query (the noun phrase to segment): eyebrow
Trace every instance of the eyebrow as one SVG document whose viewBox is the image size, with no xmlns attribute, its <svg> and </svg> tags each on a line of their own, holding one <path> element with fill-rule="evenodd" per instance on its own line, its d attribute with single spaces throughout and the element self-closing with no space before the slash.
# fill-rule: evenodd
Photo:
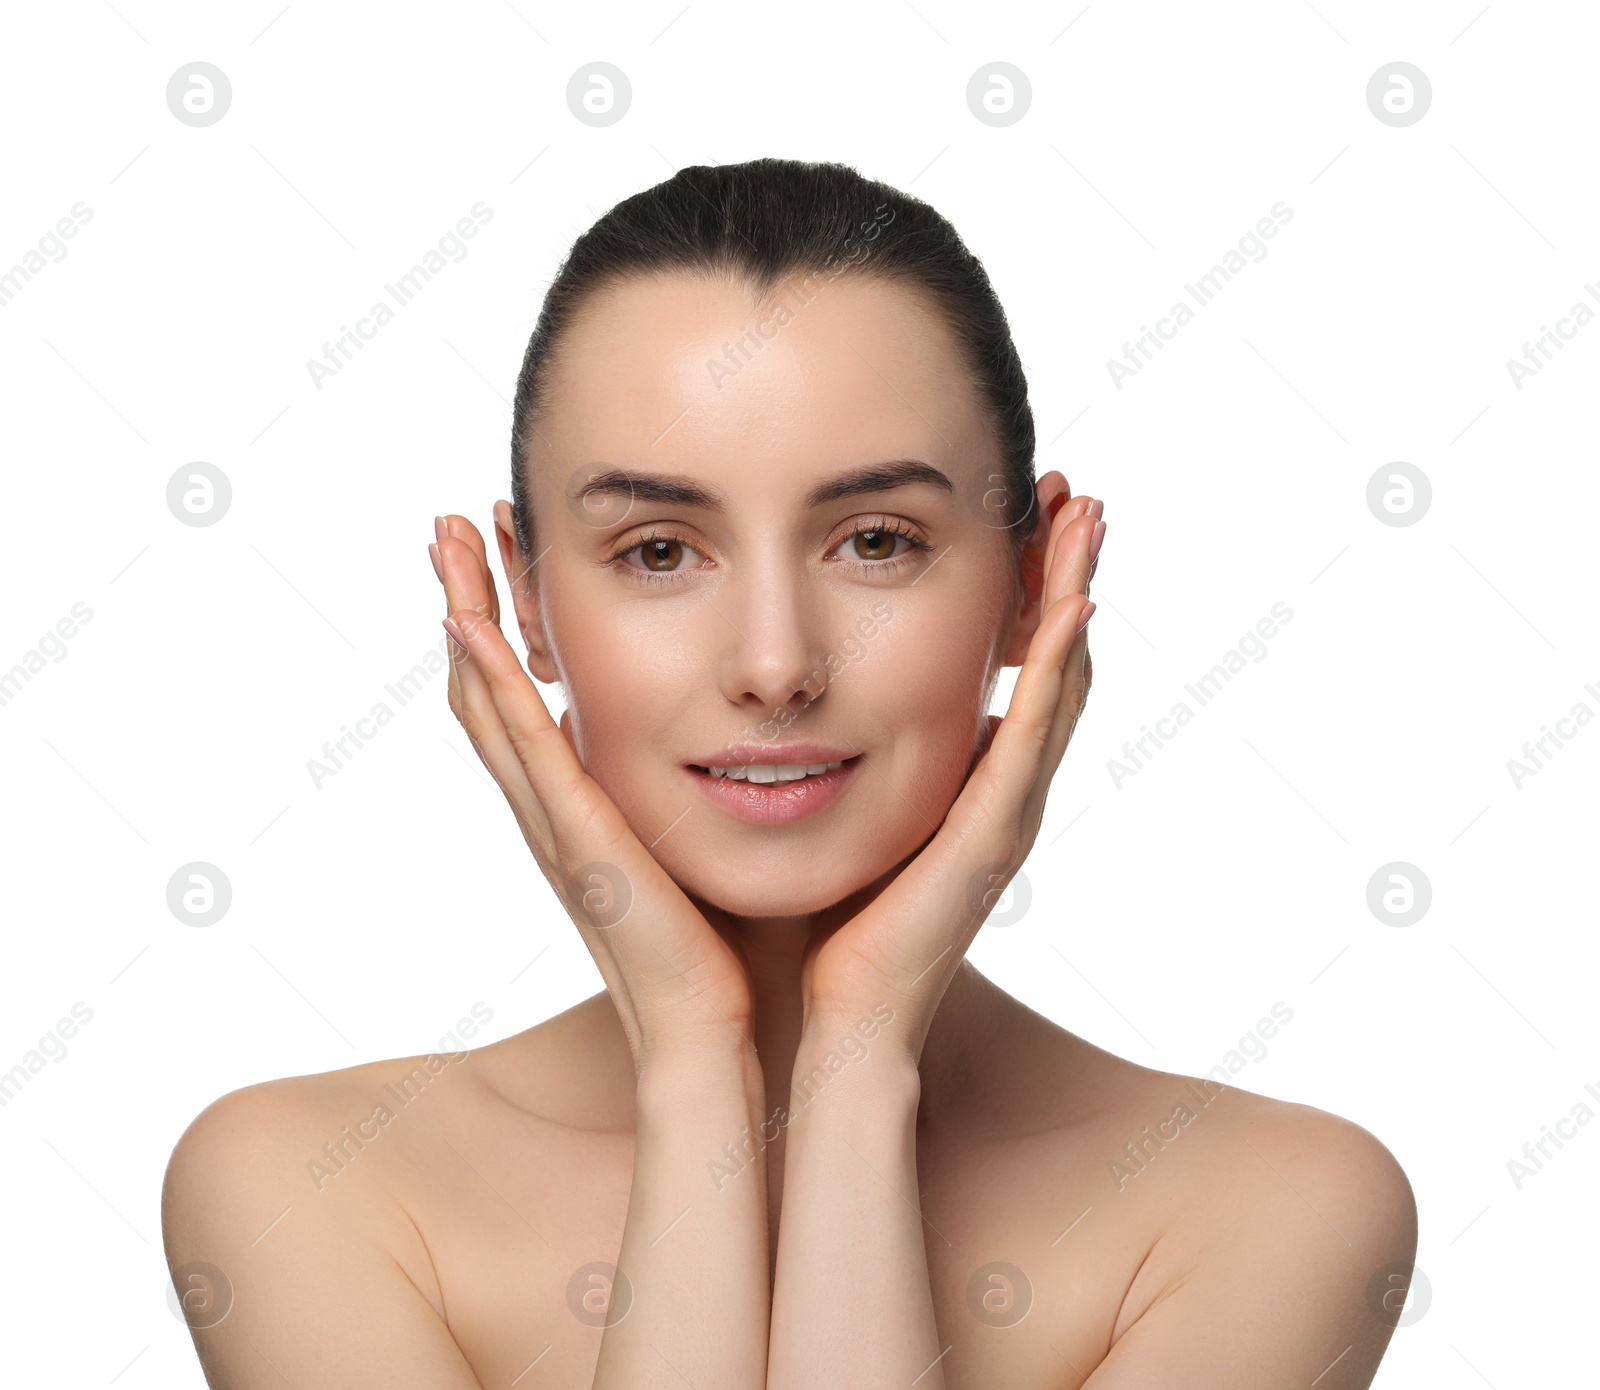
<svg viewBox="0 0 1600 1390">
<path fill-rule="evenodd" d="M 578 503 L 591 496 L 616 495 L 639 501 L 698 508 L 718 513 L 727 511 L 727 496 L 719 490 L 688 476 L 630 472 L 619 467 L 595 472 L 574 498 Z M 851 496 L 883 492 L 920 483 L 940 487 L 953 496 L 954 486 L 947 475 L 927 463 L 903 458 L 848 471 L 814 487 L 804 500 L 811 509 Z"/>
</svg>

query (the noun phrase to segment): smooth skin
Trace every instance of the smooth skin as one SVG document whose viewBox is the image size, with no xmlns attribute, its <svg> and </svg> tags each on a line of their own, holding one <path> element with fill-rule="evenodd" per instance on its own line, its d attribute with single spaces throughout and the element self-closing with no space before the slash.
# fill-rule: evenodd
<svg viewBox="0 0 1600 1390">
<path fill-rule="evenodd" d="M 1047 792 L 1089 691 L 1088 587 L 1105 529 L 1101 504 L 1046 473 L 1015 590 L 1003 537 L 962 505 L 987 467 L 985 426 L 944 329 L 910 293 L 870 281 L 834 284 L 727 386 L 707 387 L 700 363 L 753 312 L 737 287 L 667 279 L 625 286 L 582 318 L 533 454 L 542 554 L 519 555 L 505 501 L 494 527 L 528 665 L 509 646 L 483 537 L 463 516 L 440 519 L 433 554 L 455 637 L 449 704 L 506 796 L 527 846 L 574 921 L 607 989 L 551 1020 L 447 1063 L 416 1057 L 242 1088 L 202 1111 L 174 1149 L 163 1198 L 167 1250 L 211 1385 L 444 1387 L 1036 1387 L 1365 1388 L 1392 1332 L 1370 1301 L 1411 1268 L 1417 1216 L 1406 1176 L 1376 1138 L 1340 1117 L 1213 1084 L 1203 1105 L 1180 1077 L 1117 1059 L 1025 1008 L 963 960 L 985 914 L 972 908 L 974 880 L 998 890 L 1035 844 Z M 796 712 L 789 736 L 859 740 L 866 757 L 844 799 L 777 833 L 696 807 L 686 823 L 680 763 L 779 708 Z M 655 502 L 599 527 L 564 504 L 574 460 L 624 460 L 641 472 L 697 476 L 732 499 L 724 512 Z M 924 482 L 806 508 L 805 491 L 851 462 L 925 458 L 956 480 L 948 495 Z M 864 658 L 817 697 L 797 683 L 859 611 L 885 600 L 896 613 Z M 683 535 L 706 562 L 656 587 L 603 563 L 613 551 L 660 529 Z M 342 1156 L 336 1176 L 308 1182 L 308 1161 L 370 1113 L 384 1083 L 416 1066 L 418 1099 Z M 894 570 L 837 561 L 862 525 L 909 524 L 937 544 Z M 620 870 L 632 902 L 620 922 L 589 911 L 595 862 Z M 1021 666 L 1005 718 L 984 714 L 995 672 Z M 553 721 L 528 673 L 567 686 L 569 711 Z M 646 649 L 652 684 L 617 692 Z"/>
</svg>

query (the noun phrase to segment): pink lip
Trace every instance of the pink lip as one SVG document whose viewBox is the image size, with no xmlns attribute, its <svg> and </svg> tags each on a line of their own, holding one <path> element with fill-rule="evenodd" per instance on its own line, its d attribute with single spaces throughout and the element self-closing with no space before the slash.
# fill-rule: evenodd
<svg viewBox="0 0 1600 1390">
<path fill-rule="evenodd" d="M 690 766 L 707 767 L 732 767 L 750 764 L 810 765 L 844 761 L 859 754 L 861 750 L 857 748 L 840 749 L 811 742 L 791 741 L 783 742 L 731 743 L 718 750 L 688 761 Z"/>
<path fill-rule="evenodd" d="M 793 782 L 762 784 L 718 778 L 691 765 L 684 771 L 715 806 L 738 819 L 754 825 L 787 825 L 821 812 L 840 797 L 854 778 L 862 757 L 858 755 L 838 768 Z M 840 761 L 844 755 L 836 753 L 828 757 L 792 757 L 795 764 Z M 777 762 L 773 749 L 767 749 L 757 762 Z M 720 766 L 742 765 L 737 761 L 723 762 L 720 757 L 713 765 Z M 785 763 L 790 761 L 790 749 L 780 749 Z M 789 745 L 791 750 L 814 745 Z"/>
</svg>

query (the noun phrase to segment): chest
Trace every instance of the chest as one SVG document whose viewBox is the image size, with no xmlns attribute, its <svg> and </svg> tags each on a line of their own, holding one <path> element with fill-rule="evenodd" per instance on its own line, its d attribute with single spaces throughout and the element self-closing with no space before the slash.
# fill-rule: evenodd
<svg viewBox="0 0 1600 1390">
<path fill-rule="evenodd" d="M 1063 1153 L 1061 1144 L 1044 1141 L 960 1147 L 918 1143 L 919 1204 L 945 1384 L 950 1390 L 1003 1385 L 1029 1390 L 1079 1383 L 1107 1353 L 1125 1293 L 1150 1245 L 1150 1211 L 1106 1182 L 1103 1164 Z M 423 1183 L 412 1217 L 425 1244 L 448 1326 L 483 1384 L 585 1389 L 591 1384 L 626 1218 L 633 1163 L 632 1136 L 564 1131 L 463 1147 L 460 1135 L 442 1152 L 451 1161 Z M 770 1230 L 776 1237 L 781 1200 L 781 1153 L 773 1166 Z"/>
</svg>

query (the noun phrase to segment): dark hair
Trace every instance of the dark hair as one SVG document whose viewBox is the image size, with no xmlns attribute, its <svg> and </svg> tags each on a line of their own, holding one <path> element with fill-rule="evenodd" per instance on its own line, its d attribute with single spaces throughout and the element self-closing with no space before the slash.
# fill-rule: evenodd
<svg viewBox="0 0 1600 1390">
<path fill-rule="evenodd" d="M 759 299 L 789 275 L 865 274 L 900 281 L 923 291 L 958 341 L 998 441 L 1001 481 L 973 496 L 997 527 L 1003 527 L 1018 552 L 1032 528 L 1018 524 L 1033 516 L 1035 432 L 1023 369 L 1001 304 L 980 261 L 969 251 L 952 225 L 928 204 L 839 163 L 763 158 L 733 165 L 684 167 L 670 178 L 615 205 L 576 240 L 549 288 L 518 374 L 512 426 L 512 498 L 516 537 L 524 556 L 534 555 L 534 526 L 526 474 L 527 438 L 546 402 L 551 352 L 589 295 L 620 280 L 682 270 L 745 280 Z"/>
</svg>

